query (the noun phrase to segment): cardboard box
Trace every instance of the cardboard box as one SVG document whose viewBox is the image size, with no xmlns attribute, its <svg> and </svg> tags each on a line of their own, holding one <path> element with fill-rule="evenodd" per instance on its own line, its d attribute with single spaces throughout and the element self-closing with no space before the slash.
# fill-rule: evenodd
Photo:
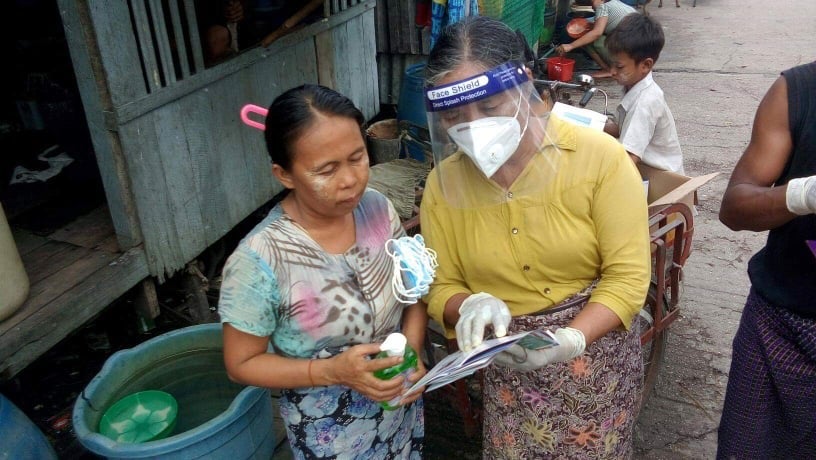
<svg viewBox="0 0 816 460">
<path fill-rule="evenodd" d="M 668 171 L 654 168 L 638 162 L 637 166 L 643 179 L 649 181 L 647 197 L 650 216 L 654 215 L 664 206 L 675 203 L 685 203 L 691 211 L 693 216 L 697 214 L 694 207 L 698 202 L 696 192 L 698 188 L 716 177 L 720 173 L 714 173 L 696 177 L 690 177 Z M 665 243 L 673 246 L 675 231 L 671 230 L 665 236 Z M 667 217 L 667 223 L 679 218 L 679 215 L 675 214 Z M 650 234 L 655 234 L 659 224 L 655 224 L 650 229 Z M 652 250 L 656 249 L 653 244 Z"/>
<path fill-rule="evenodd" d="M 693 210 L 693 206 L 698 203 L 696 192 L 698 188 L 711 180 L 719 174 L 718 172 L 696 177 L 690 177 L 668 171 L 657 169 L 639 162 L 637 166 L 643 179 L 649 181 L 649 186 L 647 200 L 650 211 L 658 207 L 674 203 L 683 203 L 687 205 Z"/>
</svg>

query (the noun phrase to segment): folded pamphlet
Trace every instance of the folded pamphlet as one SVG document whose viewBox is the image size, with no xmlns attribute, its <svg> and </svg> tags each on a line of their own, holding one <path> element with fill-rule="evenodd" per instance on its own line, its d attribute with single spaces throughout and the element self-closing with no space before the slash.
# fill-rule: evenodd
<svg viewBox="0 0 816 460">
<path fill-rule="evenodd" d="M 472 374 L 476 371 L 489 365 L 497 354 L 516 344 L 530 350 L 549 348 L 558 345 L 558 341 L 550 331 L 544 330 L 536 330 L 487 340 L 468 352 L 458 351 L 447 356 L 441 360 L 404 394 L 409 394 L 424 386 L 426 387 L 425 391 L 431 391 Z"/>
</svg>

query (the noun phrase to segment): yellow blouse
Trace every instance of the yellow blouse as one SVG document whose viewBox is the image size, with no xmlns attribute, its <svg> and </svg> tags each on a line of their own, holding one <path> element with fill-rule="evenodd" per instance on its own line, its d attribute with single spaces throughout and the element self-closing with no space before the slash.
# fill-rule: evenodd
<svg viewBox="0 0 816 460">
<path fill-rule="evenodd" d="M 448 205 L 440 187 L 436 169 L 429 174 L 420 210 L 422 230 L 427 246 L 437 251 L 439 265 L 433 285 L 425 299 L 430 316 L 442 325 L 445 302 L 454 294 L 486 292 L 505 301 L 513 316 L 532 313 L 552 306 L 586 287 L 595 279 L 600 279 L 589 300 L 607 306 L 619 317 L 626 328 L 645 302 L 651 271 L 647 205 L 639 174 L 623 148 L 614 138 L 602 133 L 573 125 L 551 116 L 548 126 L 549 140 L 545 141 L 541 152 L 557 159 L 557 173 L 538 187 L 523 181 L 535 180 L 532 174 L 521 174 L 500 204 L 491 194 L 494 205 L 476 208 L 456 208 Z M 460 183 L 484 183 L 467 193 L 470 199 L 478 202 L 480 193 L 495 193 L 496 184 L 483 178 L 470 161 L 462 161 L 462 155 L 449 158 L 461 174 L 469 176 Z M 535 195 L 511 192 L 538 189 Z M 534 161 L 549 161 L 538 155 Z M 448 336 L 453 336 L 453 330 L 446 327 Z"/>
</svg>

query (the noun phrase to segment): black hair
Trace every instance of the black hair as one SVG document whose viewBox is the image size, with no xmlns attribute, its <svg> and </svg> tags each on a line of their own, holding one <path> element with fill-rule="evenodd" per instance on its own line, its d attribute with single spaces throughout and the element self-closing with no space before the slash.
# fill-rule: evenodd
<svg viewBox="0 0 816 460">
<path fill-rule="evenodd" d="M 611 54 L 624 53 L 631 57 L 637 64 L 650 57 L 656 62 L 665 43 L 665 38 L 662 26 L 657 20 L 643 14 L 631 13 L 624 17 L 612 33 L 606 38 L 605 45 Z"/>
<path fill-rule="evenodd" d="M 270 106 L 266 117 L 264 135 L 268 152 L 273 163 L 278 165 L 285 170 L 290 170 L 294 154 L 292 147 L 294 143 L 312 124 L 317 114 L 331 115 L 345 117 L 355 120 L 360 127 L 361 135 L 365 139 L 363 128 L 366 120 L 361 112 L 350 99 L 334 90 L 321 85 L 311 84 L 307 84 L 288 90 L 276 98 Z"/>
<path fill-rule="evenodd" d="M 426 84 L 432 85 L 446 74 L 465 62 L 477 62 L 483 64 L 487 70 L 509 61 L 524 63 L 528 61 L 526 54 L 528 47 L 526 42 L 522 36 L 518 35 L 505 24 L 492 18 L 481 16 L 472 16 L 445 27 L 430 53 L 426 67 Z"/>
</svg>

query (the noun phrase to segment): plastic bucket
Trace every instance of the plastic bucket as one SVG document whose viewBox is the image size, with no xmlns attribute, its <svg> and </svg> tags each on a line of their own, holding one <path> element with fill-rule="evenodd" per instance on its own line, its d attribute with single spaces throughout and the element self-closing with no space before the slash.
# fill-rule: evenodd
<svg viewBox="0 0 816 460">
<path fill-rule="evenodd" d="M 425 63 L 420 63 L 408 67 L 405 71 L 401 85 L 400 95 L 397 108 L 397 117 L 398 121 L 407 121 L 420 128 L 427 129 L 428 124 L 424 101 L 424 83 Z M 419 161 L 424 161 L 425 155 L 421 147 L 409 144 L 407 147 L 407 152 L 408 156 Z M 416 128 L 410 128 L 409 133 L 416 138 L 427 137 L 419 135 L 416 131 Z"/>
<path fill-rule="evenodd" d="M 572 80 L 574 66 L 575 62 L 573 59 L 561 57 L 555 57 L 547 59 L 547 68 L 548 78 L 551 80 L 555 80 L 567 82 Z"/>
<path fill-rule="evenodd" d="M 0 204 L 0 321 L 12 316 L 24 303 L 29 293 L 29 279 L 20 256 L 2 207 Z"/>
<path fill-rule="evenodd" d="M 29 418 L 4 396 L 0 393 L 0 459 L 36 459 L 41 460 L 58 459 L 56 454 L 45 436 Z"/>
<path fill-rule="evenodd" d="M 269 390 L 235 384 L 228 379 L 223 364 L 223 343 L 220 324 L 204 324 L 180 329 L 154 338 L 131 349 L 119 351 L 108 359 L 101 370 L 78 397 L 73 409 L 73 424 L 76 436 L 82 445 L 95 454 L 111 459 L 140 458 L 184 459 L 195 458 L 222 459 L 234 460 L 254 458 L 270 459 L 276 445 L 272 422 L 273 408 Z M 171 394 L 179 402 L 174 433 L 165 439 L 137 444 L 115 442 L 98 432 L 101 416 L 115 403 L 127 395 L 146 390 L 160 390 Z"/>
</svg>

